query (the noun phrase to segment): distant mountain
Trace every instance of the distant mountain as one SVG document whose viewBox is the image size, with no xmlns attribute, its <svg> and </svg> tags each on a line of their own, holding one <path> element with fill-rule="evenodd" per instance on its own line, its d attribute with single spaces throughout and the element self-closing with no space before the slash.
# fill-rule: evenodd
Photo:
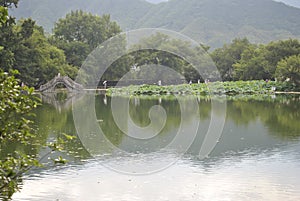
<svg viewBox="0 0 300 201">
<path fill-rule="evenodd" d="M 253 42 L 261 43 L 279 39 L 287 38 L 300 37 L 300 9 L 287 6 L 282 3 L 275 2 L 270 0 L 172 0 L 167 3 L 155 7 L 137 23 L 137 27 L 161 27 L 183 32 L 196 40 L 201 41 L 214 47 L 218 47 L 236 37 L 247 37 Z"/>
<path fill-rule="evenodd" d="M 300 8 L 300 0 L 275 0 L 278 1 L 285 3 L 285 4 Z"/>
<path fill-rule="evenodd" d="M 144 0 L 78 0 L 20 0 L 18 8 L 12 10 L 12 14 L 18 18 L 24 18 L 31 17 L 36 20 L 38 24 L 44 27 L 46 31 L 51 32 L 55 22 L 60 18 L 65 16 L 66 14 L 72 10 L 82 9 L 82 10 L 101 15 L 104 14 L 110 14 L 114 20 L 118 21 L 119 24 L 122 25 L 123 29 L 130 29 L 134 27 L 138 19 L 142 18 L 154 5 Z"/>
<path fill-rule="evenodd" d="M 55 22 L 71 10 L 80 9 L 101 15 L 107 13 L 111 14 L 112 18 L 118 22 L 124 30 L 146 27 L 157 27 L 179 31 L 191 37 L 196 40 L 214 47 L 219 47 L 237 37 L 248 37 L 251 42 L 264 43 L 273 40 L 291 38 L 300 38 L 300 9 L 270 0 L 170 0 L 166 2 L 158 4 L 153 4 L 146 1 L 158 2 L 155 0 L 91 0 L 87 1 L 83 0 L 21 0 L 18 9 L 14 9 L 12 13 L 18 18 L 25 17 L 31 17 L 34 19 L 48 31 L 50 32 Z M 293 0 L 284 0 L 288 2 Z"/>
</svg>

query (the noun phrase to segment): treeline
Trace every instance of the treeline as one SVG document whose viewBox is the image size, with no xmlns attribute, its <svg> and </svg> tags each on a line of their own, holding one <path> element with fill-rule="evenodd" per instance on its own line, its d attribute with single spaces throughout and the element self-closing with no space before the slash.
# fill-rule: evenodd
<svg viewBox="0 0 300 201">
<path fill-rule="evenodd" d="M 13 69 L 19 71 L 18 78 L 25 84 L 29 86 L 38 87 L 51 79 L 58 74 L 67 75 L 74 79 L 79 69 L 89 54 L 100 44 L 115 35 L 121 32 L 121 28 L 116 22 L 112 22 L 109 15 L 98 16 L 78 10 L 79 11 L 72 11 L 63 18 L 59 19 L 55 24 L 52 35 L 47 35 L 44 31 L 42 27 L 38 26 L 34 20 L 30 19 L 23 19 L 17 22 L 13 17 L 5 18 L 1 17 L 7 12 L 7 8 L 16 7 L 19 0 L 4 0 L 0 2 L 0 17 L 1 21 L 0 30 L 0 67 L 5 71 L 9 71 Z M 293 83 L 299 85 L 300 75 L 300 44 L 298 40 L 294 39 L 272 42 L 266 45 L 260 45 L 252 44 L 246 39 L 236 39 L 230 44 L 226 44 L 221 48 L 214 50 L 209 53 L 224 81 L 247 80 L 274 80 L 283 81 L 288 80 Z M 171 53 L 154 50 L 143 50 L 136 52 L 132 52 L 113 63 L 103 76 L 102 80 L 118 80 L 129 71 L 133 72 L 131 76 L 133 80 L 137 76 L 151 78 L 167 79 L 171 76 L 158 69 L 153 69 L 143 72 L 138 70 L 143 66 L 149 64 L 157 64 L 171 67 L 185 77 L 186 80 L 203 80 L 202 78 L 192 66 L 183 59 Z M 157 34 L 141 41 L 141 47 L 144 44 L 161 44 L 163 40 L 163 46 L 167 45 L 169 49 L 188 49 L 188 45 L 184 41 L 174 40 L 170 40 L 167 35 Z M 208 52 L 210 48 L 202 45 L 201 48 L 196 48 L 193 50 L 195 55 L 199 55 L 199 59 L 203 59 L 203 49 Z M 205 65 L 200 68 L 204 68 L 203 72 L 212 72 Z M 205 77 L 213 77 L 217 74 L 214 71 L 213 75 L 205 75 Z M 122 43 L 126 46 L 126 41 L 119 41 Z"/>
<path fill-rule="evenodd" d="M 275 41 L 265 45 L 252 44 L 245 38 L 243 39 L 235 39 L 230 45 L 225 45 L 221 48 L 217 49 L 210 54 L 217 67 L 224 81 L 241 80 L 276 80 L 283 81 L 288 80 L 298 85 L 300 84 L 300 44 L 298 40 L 292 39 L 281 41 Z"/>
<path fill-rule="evenodd" d="M 17 22 L 13 16 L 7 16 L 8 8 L 17 7 L 19 0 L 1 0 L 0 5 L 0 67 L 3 71 L 18 70 L 19 74 L 17 76 L 24 84 L 36 88 L 48 81 L 58 74 L 67 75 L 73 78 L 77 75 L 77 72 L 82 63 L 90 52 L 101 43 L 121 31 L 120 27 L 116 23 L 111 21 L 109 15 L 98 16 L 80 11 L 73 11 L 64 18 L 59 20 L 55 25 L 52 36 L 45 33 L 43 27 L 37 25 L 35 21 L 31 19 L 22 19 Z"/>
<path fill-rule="evenodd" d="M 253 80 L 270 80 L 282 82 L 286 81 L 294 85 L 300 86 L 300 42 L 296 39 L 291 39 L 276 41 L 266 44 L 252 44 L 246 38 L 233 40 L 232 44 L 227 44 L 220 48 L 210 51 L 208 46 L 201 45 L 201 47 L 191 48 L 187 42 L 173 39 L 163 34 L 157 34 L 140 41 L 139 44 L 142 47 L 148 47 L 152 44 L 158 49 L 166 49 L 174 51 L 189 52 L 188 54 L 194 54 L 193 58 L 201 62 L 201 66 L 198 67 L 202 75 L 199 74 L 187 61 L 180 57 L 169 52 L 154 50 L 141 50 L 137 52 L 133 52 L 120 59 L 125 62 L 119 62 L 119 66 L 123 63 L 134 65 L 135 70 L 139 67 L 151 64 L 156 64 L 171 67 L 183 76 L 188 81 L 196 82 L 199 80 L 204 81 L 203 77 L 213 80 L 218 80 L 218 73 L 221 77 L 222 81 L 235 81 L 242 80 L 246 81 Z M 132 73 L 131 77 L 134 79 L 134 74 L 138 77 L 146 77 L 150 79 L 155 78 L 168 81 L 168 77 L 175 77 L 159 69 L 153 69 Z M 218 72 L 214 71 L 212 64 L 217 67 Z M 208 52 L 208 57 L 203 52 L 203 51 Z M 112 76 L 113 72 L 109 75 Z"/>
</svg>

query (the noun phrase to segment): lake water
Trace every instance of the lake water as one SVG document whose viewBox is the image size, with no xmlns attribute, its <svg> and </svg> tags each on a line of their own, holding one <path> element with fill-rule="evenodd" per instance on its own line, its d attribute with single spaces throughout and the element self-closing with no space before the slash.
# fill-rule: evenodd
<svg viewBox="0 0 300 201">
<path fill-rule="evenodd" d="M 50 200 L 76 201 L 86 200 L 141 201 L 242 200 L 300 200 L 300 96 L 257 97 L 252 99 L 248 97 L 232 98 L 212 101 L 208 98 L 170 97 L 135 97 L 127 98 L 115 97 L 113 103 L 110 98 L 103 95 L 70 97 L 65 94 L 43 97 L 44 104 L 37 109 L 35 120 L 39 135 L 37 139 L 44 142 L 53 140 L 62 133 L 74 135 L 76 139 L 64 145 L 67 151 L 61 154 L 70 161 L 66 165 L 54 166 L 50 164 L 41 169 L 32 170 L 24 176 L 21 190 L 12 197 L 14 201 L 35 200 Z M 38 151 L 42 157 L 50 150 L 33 149 Z M 47 158 L 42 161 L 47 163 Z M 55 153 L 50 157 L 56 157 Z M 72 111 L 72 100 L 74 106 Z"/>
</svg>

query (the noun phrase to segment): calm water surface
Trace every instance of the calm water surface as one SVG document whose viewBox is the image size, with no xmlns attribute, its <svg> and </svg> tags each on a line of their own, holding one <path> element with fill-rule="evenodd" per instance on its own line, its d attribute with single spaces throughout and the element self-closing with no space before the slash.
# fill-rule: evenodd
<svg viewBox="0 0 300 201">
<path fill-rule="evenodd" d="M 117 102 L 121 107 L 117 109 L 122 111 L 124 102 L 129 102 L 129 115 L 122 116 L 125 130 L 116 125 L 111 108 L 111 99 L 102 95 L 96 96 L 95 105 L 97 124 L 102 130 L 107 141 L 98 139 L 97 133 L 93 133 L 83 125 L 79 130 L 86 130 L 87 133 L 77 133 L 74 124 L 72 109 L 72 99 L 63 93 L 56 96 L 43 97 L 44 104 L 36 110 L 36 126 L 39 130 L 38 139 L 42 141 L 50 141 L 62 133 L 71 134 L 78 137 L 66 145 L 67 153 L 61 154 L 70 161 L 67 165 L 53 167 L 49 165 L 42 169 L 29 171 L 24 177 L 21 191 L 13 196 L 13 200 L 17 201 L 32 200 L 62 200 L 66 201 L 95 200 L 103 201 L 108 200 L 144 201 L 237 200 L 300 200 L 300 101 L 299 97 L 269 97 L 253 99 L 243 98 L 227 100 L 227 104 L 224 129 L 212 152 L 205 158 L 198 156 L 209 127 L 212 116 L 212 108 L 210 99 L 202 98 L 198 100 L 199 111 L 196 115 L 189 98 L 182 97 L 179 101 L 173 97 L 159 98 L 148 97 L 117 98 Z M 157 135 L 147 140 L 135 139 L 123 133 L 127 132 L 138 132 L 126 124 L 129 120 L 140 127 L 145 127 L 151 123 L 149 116 L 150 107 L 159 105 L 163 107 L 167 117 L 162 128 Z M 164 149 L 176 136 L 181 128 L 186 136 L 191 135 L 200 121 L 195 139 L 184 155 L 179 155 L 180 143 L 177 148 Z M 90 100 L 90 96 L 73 97 L 73 104 L 82 104 L 83 114 L 76 120 L 83 122 L 90 121 L 86 114 L 93 114 L 83 106 Z M 37 149 L 41 156 L 49 151 Z M 183 114 L 182 109 L 189 114 L 181 118 Z M 153 115 L 162 123 L 161 117 Z M 133 133 L 142 136 L 148 133 Z M 216 109 L 215 114 L 222 116 Z"/>
</svg>

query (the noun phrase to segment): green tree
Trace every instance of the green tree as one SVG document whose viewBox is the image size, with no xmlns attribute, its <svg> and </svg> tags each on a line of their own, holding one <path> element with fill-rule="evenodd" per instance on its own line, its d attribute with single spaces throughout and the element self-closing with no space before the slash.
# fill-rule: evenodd
<svg viewBox="0 0 300 201">
<path fill-rule="evenodd" d="M 6 146 L 12 143 L 19 142 L 23 144 L 29 143 L 33 139 L 32 130 L 30 126 L 31 121 L 28 120 L 28 116 L 33 108 L 37 107 L 37 103 L 31 96 L 33 89 L 21 87 L 18 81 L 14 76 L 4 72 L 0 68 L 0 92 L 1 90 L 0 99 L 0 154 Z M 0 166 L 0 195 L 10 197 L 17 189 L 18 179 L 21 173 L 31 166 L 38 164 L 35 156 L 31 155 L 27 155 L 21 152 L 14 152 L 4 156 L 1 153 Z"/>
<path fill-rule="evenodd" d="M 18 1 L 19 0 L 0 0 L 0 59 L 1 57 L 0 63 L 0 67 L 12 67 L 14 60 L 13 51 L 9 48 L 7 47 L 13 46 L 15 43 L 14 39 L 16 38 L 16 34 L 15 36 L 13 32 L 13 27 L 15 24 L 15 20 L 13 17 L 9 17 L 8 10 L 8 8 L 10 8 L 14 5 L 16 8 Z"/>
<path fill-rule="evenodd" d="M 274 41 L 265 46 L 265 48 L 263 51 L 264 56 L 266 60 L 267 60 L 269 64 L 265 66 L 265 70 L 268 74 L 268 77 L 271 79 L 275 78 L 275 74 L 277 65 L 281 60 L 290 56 L 300 54 L 300 42 L 296 39 L 290 39 L 288 40 Z"/>
<path fill-rule="evenodd" d="M 0 6 L 7 7 L 5 8 L 10 8 L 14 6 L 15 7 L 17 7 L 19 0 L 0 0 Z"/>
<path fill-rule="evenodd" d="M 60 73 L 64 75 L 68 75 L 72 77 L 76 74 L 76 68 L 71 69 L 73 68 L 67 65 L 65 56 L 63 51 L 52 45 L 48 41 L 44 34 L 43 29 L 34 25 L 33 24 L 30 19 L 23 21 L 19 27 L 21 36 L 18 48 L 14 51 L 15 59 L 14 69 L 20 70 L 20 74 L 19 78 L 27 85 L 37 87 L 53 78 L 56 74 Z"/>
<path fill-rule="evenodd" d="M 37 107 L 39 101 L 32 95 L 35 89 L 22 86 L 19 80 L 15 76 L 21 77 L 17 70 L 10 70 L 15 67 L 19 67 L 18 62 L 26 57 L 28 62 L 33 55 L 27 53 L 35 49 L 29 41 L 35 33 L 39 32 L 41 34 L 42 29 L 35 26 L 35 22 L 29 19 L 22 21 L 21 26 L 16 26 L 14 18 L 10 17 L 6 18 L 8 16 L 7 7 L 17 6 L 18 0 L 0 0 L 0 51 L 0 100 L 0 199 L 10 199 L 13 193 L 18 190 L 18 185 L 21 181 L 21 177 L 23 173 L 33 166 L 40 166 L 38 159 L 38 151 L 41 146 L 46 146 L 45 143 L 41 144 L 35 140 L 35 131 L 31 128 L 32 121 L 29 120 L 32 114 L 31 110 Z M 48 145 L 52 151 L 59 150 L 65 141 L 58 139 L 58 141 Z M 28 51 L 23 52 L 25 55 L 21 58 L 16 54 L 21 53 L 26 47 Z M 18 143 L 24 145 L 22 149 L 13 146 Z M 61 163 L 65 161 L 61 158 L 55 162 Z M 4 71 L 3 69 L 10 71 L 10 74 Z M 56 59 L 56 54 L 52 57 Z M 28 65 L 23 67 L 28 69 Z M 27 147 L 30 149 L 23 149 Z"/>
<path fill-rule="evenodd" d="M 119 26 L 116 22 L 111 21 L 110 15 L 103 15 L 102 17 L 88 13 L 84 12 L 81 10 L 77 10 L 67 14 L 65 18 L 59 19 L 54 28 L 54 42 L 59 48 L 64 50 L 68 63 L 75 66 L 80 67 L 82 63 L 89 53 L 100 44 L 106 40 L 112 37 L 121 32 L 121 28 Z"/>
<path fill-rule="evenodd" d="M 6 7 L 0 6 L 0 26 L 1 28 L 3 24 L 7 21 L 8 13 L 8 9 Z M 0 45 L 0 54 L 4 47 Z"/>
<path fill-rule="evenodd" d="M 224 45 L 222 48 L 216 49 L 216 50 L 212 52 L 211 56 L 214 62 L 220 73 L 223 80 L 225 81 L 229 81 L 233 80 L 233 73 L 234 69 L 233 65 L 238 62 L 241 58 L 244 51 L 246 49 L 251 45 L 248 39 L 244 38 L 242 39 L 234 39 L 232 43 L 228 45 Z"/>
<path fill-rule="evenodd" d="M 32 109 L 36 108 L 40 101 L 33 95 L 34 89 L 26 86 L 22 86 L 19 80 L 14 76 L 19 72 L 15 71 L 11 71 L 11 73 L 7 73 L 0 69 L 0 151 L 0 199 L 9 199 L 13 193 L 17 191 L 19 185 L 22 180 L 22 174 L 33 167 L 40 167 L 41 165 L 40 160 L 46 157 L 51 157 L 50 153 L 57 151 L 66 150 L 65 145 L 73 139 L 73 137 L 65 134 L 60 136 L 54 141 L 51 144 L 40 140 L 46 140 L 44 139 L 40 139 L 36 132 L 33 128 L 31 119 L 33 114 Z M 39 149 L 48 147 L 51 151 L 39 159 Z M 56 163 L 65 163 L 65 160 L 61 157 L 53 161 Z"/>
<path fill-rule="evenodd" d="M 290 81 L 294 83 L 298 86 L 300 86 L 300 54 L 296 55 L 294 55 L 287 58 L 283 59 L 278 63 L 276 71 L 276 77 L 281 81 L 285 81 L 286 79 L 290 79 Z"/>
<path fill-rule="evenodd" d="M 0 6 L 0 25 L 1 27 L 3 23 L 4 24 L 7 20 L 8 13 L 8 9 L 6 7 Z"/>
<path fill-rule="evenodd" d="M 77 71 L 77 69 L 71 66 L 67 65 L 65 56 L 63 51 L 50 44 L 44 33 L 43 28 L 36 25 L 32 19 L 27 19 L 19 21 L 17 26 L 11 17 L 1 28 L 0 37 L 0 44 L 3 48 L 0 52 L 1 60 L 0 65 L 4 71 L 9 71 L 16 68 L 20 73 L 17 77 L 23 81 L 27 85 L 37 87 L 51 79 L 58 73 L 74 77 Z"/>
<path fill-rule="evenodd" d="M 67 63 L 78 68 L 79 67 L 81 66 L 83 62 L 91 51 L 91 49 L 88 44 L 85 43 L 80 41 L 76 41 L 68 42 L 60 40 L 61 41 L 56 40 L 56 42 L 52 43 L 52 44 L 56 45 L 59 49 L 63 50 L 66 57 L 66 59 Z"/>
<path fill-rule="evenodd" d="M 16 24 L 14 17 L 8 17 L 7 8 L 17 7 L 18 0 L 0 0 L 0 18 L 2 19 L 0 24 L 0 68 L 7 72 L 11 70 L 18 70 L 21 74 L 15 75 L 27 85 L 37 87 L 49 80 L 58 72 L 74 77 L 77 71 L 77 69 L 67 64 L 63 51 L 50 44 L 44 33 L 43 28 L 36 25 L 34 20 L 30 19 L 23 19 Z"/>
<path fill-rule="evenodd" d="M 202 79 L 198 71 L 186 60 L 187 58 L 182 58 L 178 55 L 188 55 L 190 61 L 201 61 L 202 65 L 201 66 L 197 66 L 203 75 L 207 77 L 211 75 L 208 59 L 209 58 L 205 52 L 209 48 L 202 45 L 198 47 L 195 47 L 187 41 L 176 39 L 171 38 L 167 35 L 160 33 L 158 33 L 142 39 L 133 49 L 138 50 L 130 54 L 133 58 L 134 62 L 132 62 L 138 66 L 150 65 L 152 64 L 165 66 L 171 68 L 188 81 Z M 170 77 L 174 79 L 174 76 L 170 75 L 166 72 L 162 72 L 159 68 L 157 72 L 144 71 L 151 80 L 150 75 L 154 75 L 152 78 L 164 80 L 169 80 Z M 142 71 L 137 74 L 143 73 Z"/>
<path fill-rule="evenodd" d="M 268 77 L 266 71 L 265 73 L 265 68 L 268 64 L 268 62 L 265 58 L 262 53 L 262 47 L 253 45 L 249 47 L 242 53 L 241 58 L 237 63 L 233 64 L 234 71 L 233 72 L 233 76 L 234 80 L 256 80 L 267 79 Z"/>
<path fill-rule="evenodd" d="M 14 50 L 15 48 L 18 44 L 18 37 L 16 32 L 14 29 L 15 24 L 15 20 L 12 18 L 8 18 L 0 27 L 0 46 L 2 47 L 0 50 L 0 59 L 1 57 L 0 63 L 0 67 L 4 67 L 8 68 L 4 70 L 6 70 L 13 67 L 14 61 L 15 61 L 14 56 Z"/>
</svg>

